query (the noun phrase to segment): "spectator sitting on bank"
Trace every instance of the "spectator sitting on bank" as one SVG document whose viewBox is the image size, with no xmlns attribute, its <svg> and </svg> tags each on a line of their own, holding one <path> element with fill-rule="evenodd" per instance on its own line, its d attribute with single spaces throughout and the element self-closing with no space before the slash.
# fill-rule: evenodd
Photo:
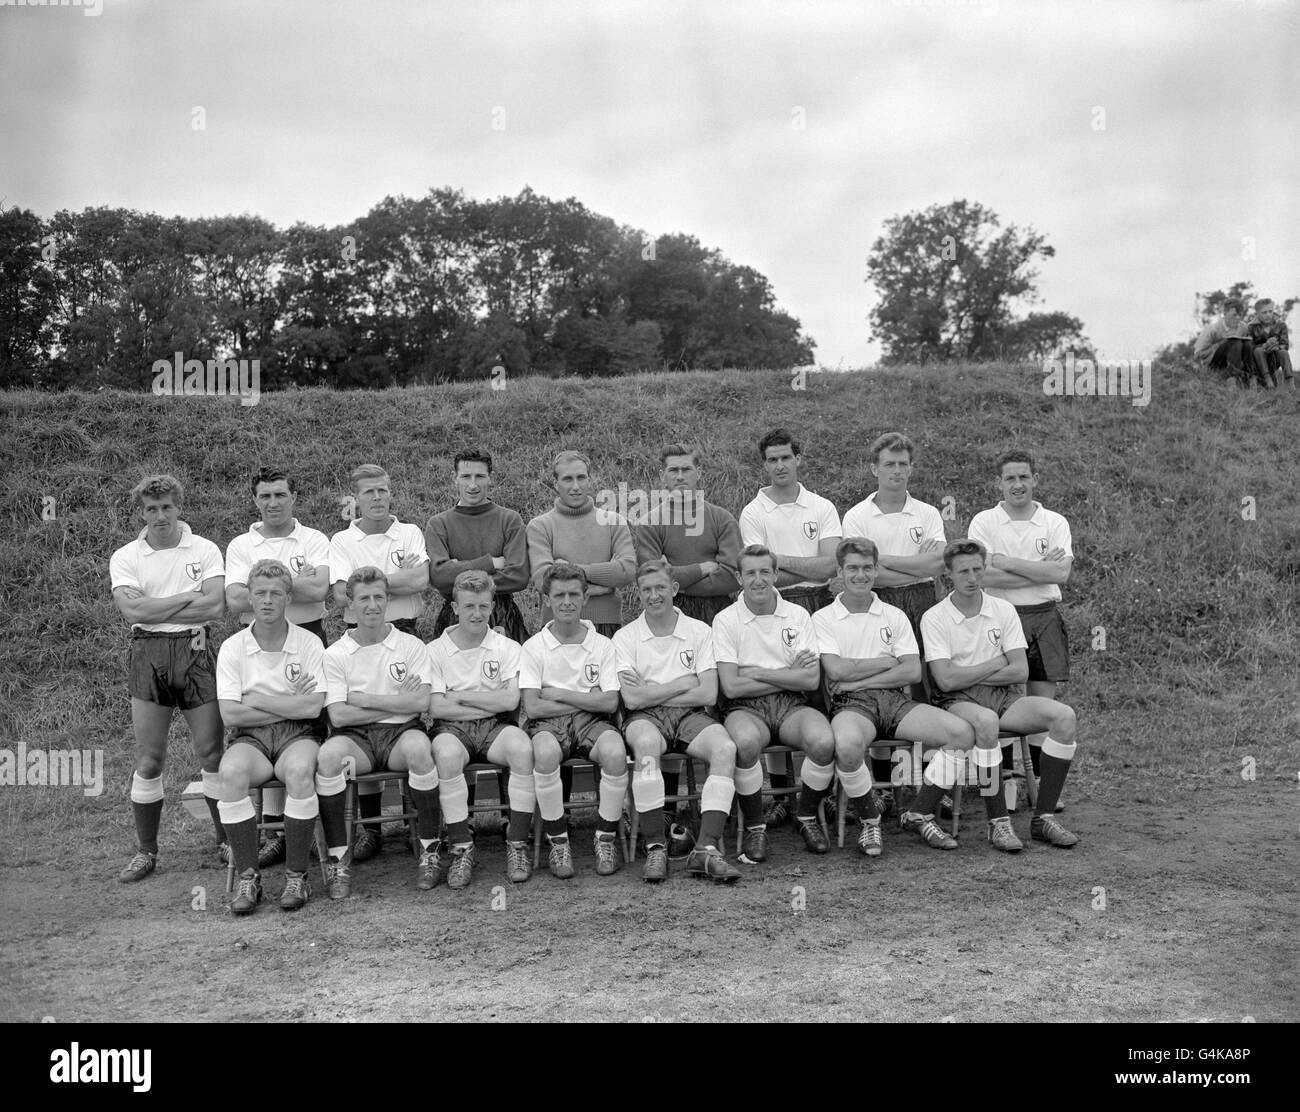
<svg viewBox="0 0 1300 1112">
<path fill-rule="evenodd" d="M 1244 388 L 1248 387 L 1251 376 L 1259 373 L 1253 355 L 1253 346 L 1243 319 L 1243 305 L 1239 299 L 1229 298 L 1224 303 L 1222 316 L 1206 325 L 1196 340 L 1193 354 L 1201 364 L 1209 368 L 1230 370 Z M 1267 382 L 1263 380 L 1262 385 L 1267 388 Z"/>
<path fill-rule="evenodd" d="M 1289 334 L 1285 322 L 1271 298 L 1259 298 L 1255 301 L 1254 314 L 1247 324 L 1247 331 L 1252 341 L 1253 355 L 1257 372 L 1266 382 L 1271 381 L 1280 388 L 1284 383 L 1294 390 L 1293 369 L 1289 354 Z"/>
</svg>

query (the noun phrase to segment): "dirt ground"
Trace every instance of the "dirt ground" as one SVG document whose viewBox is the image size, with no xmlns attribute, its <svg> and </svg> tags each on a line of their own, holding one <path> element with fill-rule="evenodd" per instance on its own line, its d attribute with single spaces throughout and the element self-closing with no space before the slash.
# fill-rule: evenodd
<svg viewBox="0 0 1300 1112">
<path fill-rule="evenodd" d="M 1300 1017 L 1300 979 L 1295 948 L 1297 792 L 1276 781 L 1166 794 L 1132 789 L 1107 802 L 1067 789 L 1068 823 L 1084 840 L 1071 852 L 1032 843 L 1016 858 L 997 853 L 984 840 L 980 816 L 967 810 L 959 852 L 941 853 L 886 827 L 886 855 L 870 863 L 849 844 L 824 858 L 809 856 L 789 827 L 773 833 L 771 858 L 729 889 L 676 874 L 657 888 L 642 883 L 638 864 L 609 879 L 595 877 L 588 828 L 575 831 L 579 876 L 564 884 L 542 871 L 524 886 L 508 886 L 499 837 L 485 838 L 471 888 L 416 893 L 413 863 L 392 824 L 385 854 L 356 869 L 353 898 L 332 904 L 315 882 L 311 904 L 292 916 L 277 909 L 282 867 L 266 872 L 269 902 L 246 920 L 232 919 L 214 853 L 195 845 L 165 846 L 159 872 L 138 886 L 113 883 L 122 847 L 94 845 L 67 867 L 29 866 L 0 869 L 0 1021 L 208 1020 L 767 1020 L 805 1017 L 826 1020 L 1294 1021 Z M 195 887 L 204 889 L 207 910 L 195 910 Z M 1013 820 L 1027 842 L 1028 815 Z"/>
</svg>

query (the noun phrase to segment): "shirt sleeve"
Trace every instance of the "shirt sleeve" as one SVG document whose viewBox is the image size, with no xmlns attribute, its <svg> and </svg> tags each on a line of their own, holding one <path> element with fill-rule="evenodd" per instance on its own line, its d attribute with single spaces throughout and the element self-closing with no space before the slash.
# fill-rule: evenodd
<svg viewBox="0 0 1300 1112">
<path fill-rule="evenodd" d="M 922 543 L 932 540 L 936 540 L 942 544 L 946 544 L 946 535 L 941 514 L 936 508 L 930 506 L 925 515 L 925 521 L 923 525 L 924 533 Z"/>
<path fill-rule="evenodd" d="M 742 511 L 739 521 L 739 525 L 742 547 L 746 547 L 754 544 L 766 544 L 766 539 L 761 512 L 757 507 L 757 500 L 747 505 Z"/>
<path fill-rule="evenodd" d="M 716 661 L 712 631 L 706 626 L 701 633 L 696 649 L 696 663 L 695 672 L 697 676 L 707 671 L 716 670 Z"/>
<path fill-rule="evenodd" d="M 892 649 L 892 655 L 897 659 L 910 655 L 920 655 L 920 650 L 913 630 L 905 612 L 895 607 L 895 612 L 891 615 L 890 628 L 893 636 Z"/>
<path fill-rule="evenodd" d="M 1027 649 L 1027 643 L 1019 617 L 1013 606 L 1008 605 L 1002 613 L 1003 638 L 1001 648 L 1004 653 L 1018 649 Z"/>
<path fill-rule="evenodd" d="M 521 646 L 519 660 L 519 689 L 529 689 L 540 690 L 542 686 L 543 670 L 540 655 L 533 643 L 533 639 Z"/>
<path fill-rule="evenodd" d="M 424 683 L 432 684 L 431 676 L 432 668 L 430 656 L 427 646 L 417 638 L 414 639 L 418 642 L 418 648 L 413 648 L 411 660 L 409 666 L 411 672 L 419 676 Z"/>
<path fill-rule="evenodd" d="M 501 667 L 501 680 L 507 682 L 520 675 L 521 667 L 521 648 L 518 643 L 509 638 L 503 638 L 503 644 L 500 663 Z"/>
<path fill-rule="evenodd" d="M 345 661 L 340 653 L 326 651 L 323 655 L 323 667 L 325 678 L 325 705 L 329 706 L 347 702 L 348 687 Z"/>
<path fill-rule="evenodd" d="M 330 562 L 330 543 L 323 533 L 316 530 L 308 530 L 303 541 L 304 553 L 309 563 L 314 567 L 325 567 L 327 571 L 327 581 Z"/>
<path fill-rule="evenodd" d="M 801 607 L 796 607 L 796 625 L 798 629 L 798 638 L 793 650 L 796 655 L 800 651 L 806 649 L 819 656 L 818 638 L 813 623 L 812 616 Z"/>
<path fill-rule="evenodd" d="M 995 538 L 989 526 L 988 511 L 981 511 L 971 520 L 967 533 L 968 538 L 983 545 L 990 557 L 997 551 Z M 923 632 L 923 639 L 928 643 L 928 635 Z"/>
<path fill-rule="evenodd" d="M 344 533 L 338 533 L 331 539 L 328 558 L 330 579 L 331 583 L 347 580 L 355 569 L 352 560 L 345 547 L 340 540 Z"/>
<path fill-rule="evenodd" d="M 843 534 L 839 515 L 834 505 L 829 500 L 822 498 L 819 507 L 819 539 L 841 538 Z"/>
<path fill-rule="evenodd" d="M 942 603 L 924 613 L 921 620 L 922 641 L 925 647 L 925 660 L 929 661 L 951 659 L 951 650 L 947 636 L 947 632 L 938 612 L 938 606 Z"/>
<path fill-rule="evenodd" d="M 813 625 L 817 643 L 817 652 L 821 655 L 830 655 L 841 656 L 842 652 L 834 635 L 834 619 L 830 613 L 830 606 L 820 610 L 812 616 Z"/>
<path fill-rule="evenodd" d="M 443 657 L 442 650 L 437 647 L 437 642 L 426 645 L 427 658 L 429 662 L 429 670 L 427 674 L 433 693 L 444 694 L 448 691 L 443 668 Z"/>
<path fill-rule="evenodd" d="M 228 546 L 226 558 L 226 585 L 236 584 L 247 586 L 251 563 L 246 551 L 247 546 L 242 535 L 232 540 Z"/>
<path fill-rule="evenodd" d="M 724 611 L 715 617 L 712 628 L 715 661 L 719 663 L 724 662 L 738 664 L 737 632 L 732 618 Z"/>
<path fill-rule="evenodd" d="M 241 702 L 243 697 L 242 680 L 239 657 L 242 650 L 237 643 L 239 639 L 237 636 L 228 639 L 223 643 L 218 653 L 216 672 L 216 688 L 218 700 Z"/>
<path fill-rule="evenodd" d="M 615 652 L 617 671 L 630 670 L 636 670 L 635 655 L 635 644 L 632 636 L 628 631 L 628 626 L 616 632 L 612 640 Z"/>
<path fill-rule="evenodd" d="M 111 589 L 126 586 L 142 590 L 136 571 L 135 563 L 130 557 L 130 547 L 126 546 L 114 552 L 110 560 L 110 579 Z"/>
<path fill-rule="evenodd" d="M 842 537 L 860 537 L 870 539 L 870 535 L 867 526 L 867 515 L 860 505 L 856 505 L 844 514 L 842 525 Z"/>
<path fill-rule="evenodd" d="M 204 539 L 200 546 L 200 560 L 203 569 L 202 581 L 217 577 L 224 577 L 225 573 L 224 561 L 220 549 L 215 543 Z"/>
<path fill-rule="evenodd" d="M 324 668 L 324 649 L 314 634 L 307 634 L 304 638 L 305 647 L 302 653 L 305 673 L 311 676 L 316 680 L 317 690 L 328 690 L 328 686 Z"/>
<path fill-rule="evenodd" d="M 1048 547 L 1061 547 L 1073 559 L 1072 536 L 1068 521 L 1062 514 L 1054 522 L 1055 528 Z"/>
<path fill-rule="evenodd" d="M 602 692 L 612 692 L 616 693 L 620 691 L 620 683 L 617 673 L 618 669 L 615 650 L 612 642 L 606 637 L 604 645 L 599 647 L 599 666 L 600 674 L 599 685 Z"/>
<path fill-rule="evenodd" d="M 408 556 L 413 553 L 421 557 L 421 564 L 428 561 L 428 552 L 423 531 L 413 524 L 407 523 L 404 545 Z"/>
</svg>

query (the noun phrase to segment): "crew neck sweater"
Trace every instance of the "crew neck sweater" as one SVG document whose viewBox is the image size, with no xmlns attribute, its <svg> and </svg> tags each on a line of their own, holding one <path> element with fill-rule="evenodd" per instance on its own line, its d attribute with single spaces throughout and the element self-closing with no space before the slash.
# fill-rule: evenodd
<svg viewBox="0 0 1300 1112">
<path fill-rule="evenodd" d="M 616 589 L 632 582 L 636 558 L 630 529 L 625 519 L 616 513 L 599 508 L 589 499 L 582 508 L 574 510 L 557 502 L 552 509 L 532 519 L 526 529 L 529 562 L 533 586 L 541 593 L 542 576 L 555 561 L 564 560 L 582 567 L 589 581 L 589 597 L 581 617 L 595 623 L 618 623 L 621 619 L 621 600 Z M 544 622 L 553 617 L 543 595 L 541 602 Z"/>
<path fill-rule="evenodd" d="M 514 592 L 528 586 L 527 541 L 523 521 L 518 513 L 490 501 L 473 507 L 456 506 L 432 517 L 425 528 L 426 548 L 432 564 L 431 574 L 433 585 L 448 599 L 455 579 L 462 571 L 477 570 L 492 575 L 497 592 Z M 500 571 L 493 571 L 492 559 L 495 555 L 505 558 L 505 565 Z"/>
</svg>

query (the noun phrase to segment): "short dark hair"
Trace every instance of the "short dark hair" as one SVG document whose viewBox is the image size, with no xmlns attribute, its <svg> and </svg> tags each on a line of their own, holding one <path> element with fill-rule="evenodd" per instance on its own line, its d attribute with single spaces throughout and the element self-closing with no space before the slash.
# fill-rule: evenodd
<svg viewBox="0 0 1300 1112">
<path fill-rule="evenodd" d="M 580 566 L 561 560 L 554 563 L 543 573 L 541 584 L 541 591 L 542 595 L 548 595 L 553 582 L 578 581 L 584 593 L 588 588 L 588 580 L 585 572 Z"/>
<path fill-rule="evenodd" d="M 1001 478 L 1004 466 L 1009 463 L 1025 463 L 1029 465 L 1031 473 L 1036 473 L 1036 468 L 1033 456 L 1027 451 L 1020 449 L 1013 449 L 1001 454 L 996 463 L 996 475 Z"/>
<path fill-rule="evenodd" d="M 868 538 L 857 536 L 843 538 L 836 547 L 835 556 L 837 566 L 842 569 L 848 555 L 853 554 L 869 558 L 875 563 L 879 564 L 879 553 L 876 544 Z"/>
<path fill-rule="evenodd" d="M 766 557 L 770 559 L 774 572 L 777 568 L 777 559 L 770 549 L 765 546 L 757 544 L 750 544 L 741 549 L 737 559 L 737 570 L 745 557 Z"/>
<path fill-rule="evenodd" d="M 670 582 L 677 582 L 670 565 L 662 559 L 657 560 L 648 560 L 643 562 L 637 567 L 635 575 L 635 583 L 639 585 L 642 578 L 652 574 L 661 573 L 667 576 Z"/>
<path fill-rule="evenodd" d="M 386 596 L 391 594 L 388 578 L 382 570 L 373 566 L 364 566 L 354 570 L 345 582 L 345 594 L 350 601 L 353 597 L 354 588 L 359 585 L 383 582 Z"/>
<path fill-rule="evenodd" d="M 898 451 L 907 451 L 909 458 L 909 462 L 914 461 L 916 454 L 914 443 L 904 434 L 897 432 L 888 432 L 877 438 L 870 446 L 868 451 L 872 463 L 878 463 L 880 454 L 885 450 Z"/>
<path fill-rule="evenodd" d="M 689 455 L 697 468 L 700 464 L 700 454 L 697 448 L 676 443 L 665 446 L 660 454 L 661 468 L 665 466 L 668 458 Z"/>
<path fill-rule="evenodd" d="M 482 448 L 469 448 L 458 452 L 454 458 L 453 465 L 453 472 L 458 474 L 459 466 L 462 462 L 475 462 L 484 464 L 491 475 L 493 470 L 493 460 L 491 454 Z"/>
<path fill-rule="evenodd" d="M 1274 300 L 1270 297 L 1257 297 L 1254 303 L 1254 308 L 1257 312 L 1261 306 L 1271 306 L 1274 304 Z"/>
<path fill-rule="evenodd" d="M 943 561 L 945 567 L 950 573 L 954 559 L 961 556 L 978 556 L 983 564 L 987 564 L 987 550 L 980 542 L 968 539 L 957 539 L 948 543 L 943 550 Z"/>
<path fill-rule="evenodd" d="M 766 451 L 771 447 L 789 444 L 795 456 L 801 454 L 800 444 L 786 428 L 776 428 L 765 434 L 758 443 L 758 451 L 761 459 L 766 461 Z"/>
<path fill-rule="evenodd" d="M 251 493 L 256 497 L 258 484 L 264 483 L 271 483 L 282 481 L 287 482 L 291 494 L 296 495 L 297 491 L 295 481 L 284 471 L 278 468 L 262 467 L 252 475 L 250 483 Z"/>
<path fill-rule="evenodd" d="M 1228 309 L 1235 309 L 1239 314 L 1244 313 L 1244 309 L 1243 302 L 1237 298 L 1227 298 L 1223 304 L 1223 309 L 1225 313 Z"/>
</svg>

